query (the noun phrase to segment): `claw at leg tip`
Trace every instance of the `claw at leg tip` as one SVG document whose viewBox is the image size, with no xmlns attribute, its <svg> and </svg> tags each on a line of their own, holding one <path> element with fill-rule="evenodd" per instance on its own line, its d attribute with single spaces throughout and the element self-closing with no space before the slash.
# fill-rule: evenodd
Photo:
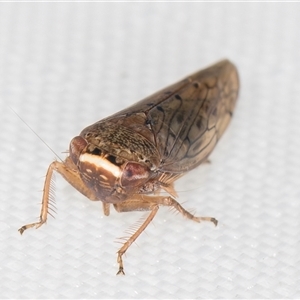
<svg viewBox="0 0 300 300">
<path fill-rule="evenodd" d="M 211 220 L 214 224 L 216 227 L 218 224 L 218 220 L 214 218 L 211 219 Z"/>
<path fill-rule="evenodd" d="M 125 273 L 122 267 L 120 267 L 119 270 L 116 275 L 125 275 Z"/>
</svg>

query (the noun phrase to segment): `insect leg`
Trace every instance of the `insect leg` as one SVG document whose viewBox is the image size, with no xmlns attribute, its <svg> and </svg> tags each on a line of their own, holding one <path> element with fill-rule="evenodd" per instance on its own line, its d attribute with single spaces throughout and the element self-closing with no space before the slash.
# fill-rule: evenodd
<svg viewBox="0 0 300 300">
<path fill-rule="evenodd" d="M 173 198 L 169 196 L 156 196 L 140 195 L 139 200 L 135 199 L 133 200 L 131 199 L 114 206 L 118 212 L 132 211 L 141 210 L 150 210 L 153 205 L 157 205 L 168 206 L 173 208 L 179 212 L 185 217 L 194 221 L 199 222 L 204 221 L 208 221 L 212 222 L 216 227 L 218 222 L 215 218 L 211 217 L 197 217 L 192 214 L 185 209 Z"/>
<path fill-rule="evenodd" d="M 119 249 L 118 254 L 117 262 L 119 263 L 119 270 L 117 274 L 125 274 L 123 264 L 122 257 L 127 250 L 130 246 L 146 228 L 153 219 L 159 209 L 159 205 L 173 207 L 183 215 L 189 219 L 196 221 L 196 222 L 207 221 L 213 222 L 216 227 L 218 222 L 215 218 L 209 217 L 197 217 L 190 213 L 181 206 L 176 200 L 169 196 L 168 197 L 162 196 L 154 196 L 140 195 L 135 199 L 130 199 L 120 203 L 114 205 L 115 209 L 119 212 L 139 211 L 150 210 L 152 211 L 147 218 L 134 234 L 125 242 L 123 246 Z"/>
<path fill-rule="evenodd" d="M 115 204 L 114 206 L 118 212 L 130 211 L 139 210 L 151 210 L 151 211 L 148 217 L 136 231 L 123 245 L 118 251 L 117 261 L 119 265 L 119 269 L 117 273 L 118 276 L 120 274 L 125 275 L 122 257 L 127 250 L 131 245 L 139 236 L 146 228 L 153 219 L 155 216 L 159 208 L 160 207 L 156 204 L 144 202 L 144 203 L 141 203 L 142 200 L 133 201 L 129 200 L 128 203 L 124 202 L 125 203 Z"/>
<path fill-rule="evenodd" d="M 49 200 L 54 196 L 52 193 L 51 183 L 53 172 L 54 170 L 61 174 L 65 180 L 69 182 L 72 186 L 88 198 L 92 200 L 97 200 L 96 196 L 86 187 L 80 177 L 79 173 L 74 169 L 74 165 L 69 156 L 63 163 L 56 161 L 53 162 L 49 165 L 45 180 L 43 192 L 42 205 L 40 216 L 40 221 L 22 226 L 18 231 L 22 234 L 26 230 L 33 227 L 38 228 L 44 224 L 47 220 L 47 218 L 49 207 Z"/>
<path fill-rule="evenodd" d="M 47 221 L 48 208 L 49 204 L 49 198 L 51 191 L 51 181 L 54 168 L 55 170 L 54 165 L 57 164 L 62 164 L 62 163 L 54 161 L 49 166 L 46 176 L 44 186 L 42 202 L 42 206 L 40 216 L 40 221 L 35 223 L 28 224 L 21 227 L 18 231 L 22 234 L 26 230 L 33 227 L 39 228 L 41 226 Z"/>
<path fill-rule="evenodd" d="M 211 217 L 197 217 L 192 214 L 185 209 L 173 198 L 169 196 L 167 197 L 160 196 L 158 197 L 152 197 L 154 201 L 160 205 L 172 207 L 182 214 L 184 217 L 188 217 L 187 218 L 200 223 L 202 221 L 209 221 L 213 223 L 214 223 L 215 226 L 217 226 L 218 222 L 215 218 Z"/>
<path fill-rule="evenodd" d="M 109 216 L 110 212 L 110 203 L 104 203 L 103 201 L 102 205 L 103 203 L 103 211 L 105 216 Z"/>
</svg>

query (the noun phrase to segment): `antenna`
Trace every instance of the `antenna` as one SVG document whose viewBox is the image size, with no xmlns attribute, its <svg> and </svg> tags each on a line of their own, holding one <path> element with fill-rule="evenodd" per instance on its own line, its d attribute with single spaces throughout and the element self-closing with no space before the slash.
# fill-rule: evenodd
<svg viewBox="0 0 300 300">
<path fill-rule="evenodd" d="M 32 127 L 30 127 L 30 125 L 18 114 L 12 107 L 8 106 L 17 116 L 34 134 L 38 137 L 38 139 L 53 153 L 62 163 L 63 161 L 51 147 L 36 133 Z"/>
</svg>

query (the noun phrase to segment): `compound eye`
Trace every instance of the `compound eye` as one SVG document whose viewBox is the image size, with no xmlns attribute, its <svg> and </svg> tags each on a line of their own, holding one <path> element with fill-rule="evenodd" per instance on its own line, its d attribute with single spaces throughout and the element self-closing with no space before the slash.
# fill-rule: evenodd
<svg viewBox="0 0 300 300">
<path fill-rule="evenodd" d="M 71 140 L 69 148 L 69 154 L 71 158 L 75 165 L 77 165 L 77 163 L 81 154 L 81 153 L 86 146 L 87 145 L 87 141 L 82 137 L 80 136 L 76 136 Z"/>
<path fill-rule="evenodd" d="M 122 173 L 121 181 L 121 185 L 124 187 L 136 187 L 143 184 L 144 183 L 149 179 L 150 175 L 150 169 L 146 166 L 142 164 L 133 162 L 128 162 L 130 163 L 127 163 Z"/>
</svg>

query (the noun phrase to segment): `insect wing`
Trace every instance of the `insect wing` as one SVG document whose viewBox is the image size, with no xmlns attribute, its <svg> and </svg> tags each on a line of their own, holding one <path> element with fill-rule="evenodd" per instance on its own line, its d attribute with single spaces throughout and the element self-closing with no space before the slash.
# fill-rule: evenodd
<svg viewBox="0 0 300 300">
<path fill-rule="evenodd" d="M 237 99 L 239 84 L 237 71 L 234 65 L 226 59 L 214 65 L 194 74 L 177 83 L 170 86 L 105 119 L 98 122 L 105 123 L 113 122 L 130 128 L 146 137 L 150 142 L 154 143 L 159 155 L 160 164 L 159 168 L 162 172 L 179 173 L 184 173 L 194 168 L 206 160 L 229 123 Z"/>
<path fill-rule="evenodd" d="M 184 87 L 175 94 L 150 110 L 147 117 L 151 119 L 153 131 L 156 137 L 157 148 L 162 155 L 161 169 L 165 172 L 179 173 L 189 171 L 205 161 L 214 148 L 230 121 L 237 97 L 238 91 L 238 79 L 235 67 L 229 61 L 224 61 L 216 65 L 193 75 L 189 77 L 190 84 Z"/>
</svg>

